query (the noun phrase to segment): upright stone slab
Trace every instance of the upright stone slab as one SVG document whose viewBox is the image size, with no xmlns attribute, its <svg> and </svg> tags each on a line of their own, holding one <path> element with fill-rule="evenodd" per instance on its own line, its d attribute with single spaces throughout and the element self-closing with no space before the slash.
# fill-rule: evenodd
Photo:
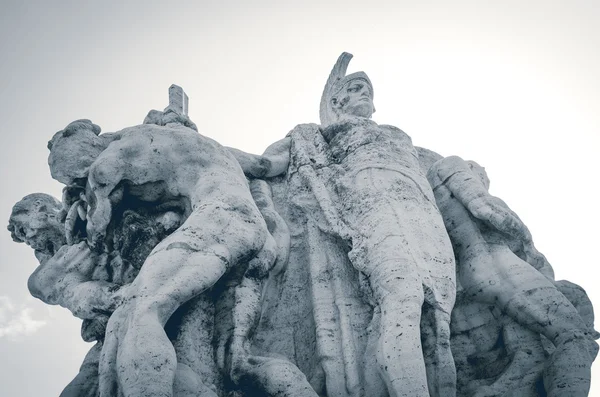
<svg viewBox="0 0 600 397">
<path fill-rule="evenodd" d="M 172 111 L 180 115 L 188 116 L 188 97 L 183 88 L 177 85 L 173 84 L 169 87 L 169 107 L 165 108 L 165 112 Z"/>
</svg>

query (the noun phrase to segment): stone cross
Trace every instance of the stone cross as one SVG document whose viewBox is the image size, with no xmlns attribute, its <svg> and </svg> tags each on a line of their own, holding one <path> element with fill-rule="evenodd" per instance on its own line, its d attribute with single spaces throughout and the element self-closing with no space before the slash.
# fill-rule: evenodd
<svg viewBox="0 0 600 397">
<path fill-rule="evenodd" d="M 186 116 L 188 115 L 188 97 L 185 93 L 182 87 L 172 84 L 169 88 L 169 104 L 165 111 L 166 112 L 170 110 L 178 114 Z"/>
</svg>

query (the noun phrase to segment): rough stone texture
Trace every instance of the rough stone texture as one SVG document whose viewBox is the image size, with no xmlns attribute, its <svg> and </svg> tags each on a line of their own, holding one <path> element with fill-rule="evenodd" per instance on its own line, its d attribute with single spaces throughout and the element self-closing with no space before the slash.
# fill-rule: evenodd
<svg viewBox="0 0 600 397">
<path fill-rule="evenodd" d="M 289 134 L 290 162 L 287 174 L 287 195 L 281 204 L 295 205 L 305 223 L 295 231 L 304 242 L 308 255 L 302 255 L 304 269 L 308 268 L 316 332 L 317 357 L 324 374 L 326 395 L 359 395 L 363 394 L 403 396 L 455 395 L 454 365 L 450 350 L 450 316 L 455 294 L 453 253 L 431 190 L 409 137 L 397 128 L 379 125 L 367 119 L 373 113 L 372 88 L 364 72 L 345 77 L 348 56 L 342 55 L 334 67 L 324 91 L 321 116 L 324 129 L 314 125 L 299 125 Z"/>
<path fill-rule="evenodd" d="M 504 324 L 504 347 L 513 354 L 511 368 L 504 371 L 492 385 L 478 390 L 475 395 L 495 395 L 508 389 L 506 383 L 527 375 L 530 368 L 536 365 L 544 371 L 544 387 L 549 396 L 567 396 L 588 395 L 591 364 L 597 353 L 597 346 L 589 329 L 577 310 L 552 281 L 535 268 L 539 261 L 545 260 L 532 244 L 530 234 L 526 227 L 505 203 L 486 192 L 489 182 L 483 168 L 472 162 L 468 163 L 458 157 L 449 157 L 436 162 L 430 169 L 428 175 L 456 255 L 458 280 L 467 301 L 486 304 L 499 309 L 516 324 L 510 326 L 512 335 L 507 330 L 508 324 Z M 540 355 L 532 354 L 523 361 L 520 353 L 525 351 L 520 345 L 531 345 L 523 339 L 540 339 L 536 334 L 542 334 L 550 340 L 556 349 L 550 355 L 544 368 L 540 367 L 542 361 Z M 525 259 L 521 258 L 511 250 L 509 240 L 519 239 L 524 247 Z M 463 311 L 470 310 L 465 305 Z"/>
<path fill-rule="evenodd" d="M 189 99 L 187 95 L 184 91 L 182 87 L 173 84 L 169 88 L 169 106 L 165 110 L 166 113 L 169 110 L 181 115 L 188 116 L 188 103 Z"/>
<path fill-rule="evenodd" d="M 96 342 L 61 397 L 102 396 L 248 397 L 252 396 L 351 397 L 374 396 L 523 396 L 587 396 L 590 366 L 597 353 L 593 308 L 584 290 L 569 281 L 555 281 L 551 265 L 535 247 L 528 229 L 501 200 L 488 194 L 486 173 L 475 163 L 413 146 L 409 136 L 394 126 L 379 125 L 369 119 L 374 111 L 372 82 L 364 72 L 345 74 L 352 55 L 343 53 L 333 67 L 321 98 L 321 124 L 301 124 L 259 156 L 224 147 L 200 134 L 187 114 L 188 97 L 180 86 L 169 87 L 169 104 L 164 111 L 150 110 L 142 125 L 100 135 L 100 127 L 85 119 L 74 121 L 52 137 L 48 162 L 53 177 L 65 185 L 61 201 L 42 193 L 29 194 L 14 206 L 8 225 L 14 241 L 30 244 L 40 264 L 28 281 L 31 294 L 45 302 L 61 305 L 83 320 L 82 339 Z"/>
</svg>

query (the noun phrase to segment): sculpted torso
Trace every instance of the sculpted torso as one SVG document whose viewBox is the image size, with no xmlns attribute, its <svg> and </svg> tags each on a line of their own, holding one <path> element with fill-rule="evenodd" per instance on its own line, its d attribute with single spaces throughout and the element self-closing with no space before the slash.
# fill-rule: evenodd
<svg viewBox="0 0 600 397">
<path fill-rule="evenodd" d="M 178 229 L 159 243 L 150 253 L 136 278 L 129 287 L 123 303 L 111 316 L 107 329 L 107 336 L 100 363 L 100 396 L 109 396 L 135 366 L 139 368 L 140 377 L 153 380 L 159 367 L 167 374 L 149 388 L 145 383 L 125 383 L 121 385 L 126 395 L 164 396 L 171 395 L 177 366 L 175 353 L 163 329 L 166 322 L 178 307 L 211 287 L 224 275 L 240 265 L 243 273 L 248 264 L 263 248 L 268 235 L 267 227 L 251 195 L 247 181 L 238 163 L 228 150 L 191 129 L 177 124 L 170 124 L 165 127 L 147 124 L 125 129 L 117 134 L 121 137 L 110 143 L 91 166 L 86 190 L 89 209 L 87 216 L 87 235 L 92 247 L 99 251 L 105 244 L 105 236 L 114 211 L 122 202 L 126 206 L 137 200 L 140 206 L 149 205 L 164 210 L 170 210 L 169 206 L 182 206 L 185 221 Z M 118 357 L 126 357 L 128 364 L 114 371 Z M 139 347 L 141 339 L 145 341 L 144 349 Z"/>
<path fill-rule="evenodd" d="M 195 208 L 215 200 L 247 200 L 252 201 L 246 180 L 235 158 L 224 148 L 212 140 L 182 126 L 168 128 L 154 125 L 144 125 L 125 129 L 120 132 L 121 138 L 112 142 L 91 167 L 88 182 L 88 201 L 91 205 L 91 212 L 88 216 L 88 233 L 92 242 L 97 243 L 110 220 L 110 205 L 118 203 L 124 194 L 145 202 L 153 203 L 178 202 L 184 206 L 186 216 Z"/>
<path fill-rule="evenodd" d="M 324 139 L 329 141 L 330 156 L 335 174 L 334 178 L 335 200 L 339 205 L 341 218 L 356 232 L 352 244 L 356 260 L 352 262 L 362 271 L 370 276 L 382 266 L 380 260 L 373 260 L 372 255 L 376 254 L 382 258 L 386 255 L 411 258 L 407 261 L 414 264 L 420 269 L 418 277 L 423 279 L 423 284 L 434 289 L 430 280 L 431 276 L 453 285 L 454 269 L 448 241 L 443 230 L 441 218 L 436 206 L 431 188 L 418 162 L 418 155 L 409 136 L 396 127 L 381 125 L 367 119 L 357 119 L 331 125 L 323 131 Z M 387 246 L 393 240 L 406 237 L 415 233 L 421 234 L 421 241 L 410 243 L 409 248 L 399 241 Z M 432 225 L 425 231 L 421 226 L 425 224 Z M 418 218 L 422 231 L 416 230 Z"/>
<path fill-rule="evenodd" d="M 401 130 L 395 127 L 386 125 L 380 125 L 368 119 L 361 119 L 353 122 L 340 123 L 329 126 L 323 132 L 324 138 L 328 141 L 333 161 L 337 162 L 349 172 L 356 172 L 368 168 L 378 168 L 395 170 L 407 175 L 419 175 L 421 180 L 425 178 L 419 169 L 418 155 L 410 137 Z"/>
</svg>

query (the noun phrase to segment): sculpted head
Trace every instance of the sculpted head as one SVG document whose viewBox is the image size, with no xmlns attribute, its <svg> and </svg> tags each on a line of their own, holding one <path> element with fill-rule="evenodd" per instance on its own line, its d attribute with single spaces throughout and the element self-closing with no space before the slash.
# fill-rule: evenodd
<svg viewBox="0 0 600 397">
<path fill-rule="evenodd" d="M 322 128 L 339 121 L 348 118 L 370 118 L 375 111 L 373 103 L 373 88 L 369 78 L 364 72 L 357 72 L 346 76 L 347 67 L 352 57 L 350 53 L 342 53 L 338 59 L 331 72 L 328 80 L 325 86 L 321 100 L 320 115 Z"/>
<path fill-rule="evenodd" d="M 59 214 L 62 208 L 61 202 L 49 195 L 41 193 L 35 193 L 26 196 L 14 205 L 9 220 L 8 228 L 14 241 L 25 243 L 38 252 L 52 256 L 58 249 L 66 243 L 64 228 L 63 224 L 59 221 Z"/>
<path fill-rule="evenodd" d="M 342 119 L 347 116 L 354 117 L 370 118 L 374 111 L 372 88 L 370 82 L 362 78 L 356 78 L 345 83 L 340 90 L 331 97 L 331 107 L 338 119 Z"/>
<path fill-rule="evenodd" d="M 106 141 L 99 137 L 101 129 L 89 120 L 84 119 L 71 122 L 65 129 L 58 131 L 48 143 L 50 154 L 48 160 L 52 177 L 62 183 L 68 185 L 72 185 L 86 178 L 88 174 L 90 166 L 107 146 Z"/>
</svg>

